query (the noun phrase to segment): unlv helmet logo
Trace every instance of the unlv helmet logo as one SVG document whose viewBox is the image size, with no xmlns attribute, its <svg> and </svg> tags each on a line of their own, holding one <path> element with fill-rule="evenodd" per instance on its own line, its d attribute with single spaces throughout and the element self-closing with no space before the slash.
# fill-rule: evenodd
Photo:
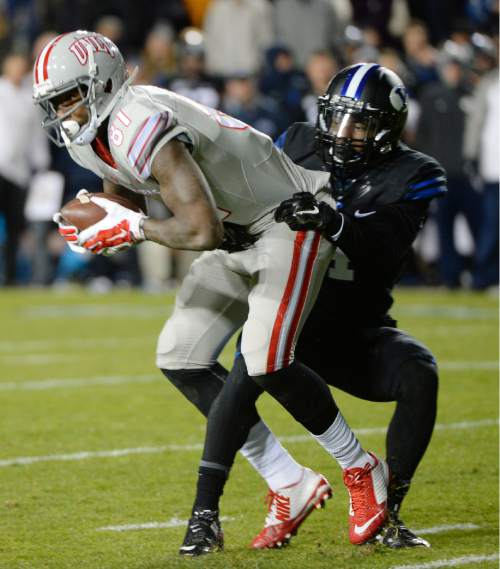
<svg viewBox="0 0 500 569">
<path fill-rule="evenodd" d="M 105 37 L 97 35 L 91 36 L 89 36 L 75 40 L 70 46 L 69 49 L 76 57 L 80 64 L 85 65 L 88 60 L 88 48 L 92 49 L 94 53 L 100 52 L 104 52 L 113 58 L 115 57 L 115 46 Z"/>
</svg>

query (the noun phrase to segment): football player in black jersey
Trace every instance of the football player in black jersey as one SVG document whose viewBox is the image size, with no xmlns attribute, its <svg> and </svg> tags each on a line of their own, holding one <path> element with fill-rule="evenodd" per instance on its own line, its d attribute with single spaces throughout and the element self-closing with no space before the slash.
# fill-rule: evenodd
<svg viewBox="0 0 500 569">
<path fill-rule="evenodd" d="M 386 402 L 395 401 L 396 407 L 387 432 L 387 460 L 391 473 L 388 523 L 377 539 L 383 544 L 394 548 L 430 545 L 404 525 L 399 515 L 400 508 L 416 469 L 429 443 L 435 423 L 438 381 L 436 361 L 426 347 L 399 329 L 388 311 L 393 303 L 391 291 L 401 274 L 415 238 L 426 218 L 431 200 L 447 192 L 445 173 L 435 160 L 399 142 L 407 114 L 407 95 L 400 79 L 392 72 L 376 64 L 359 64 L 344 69 L 333 78 L 324 96 L 320 97 L 317 126 L 296 122 L 276 142 L 295 162 L 310 169 L 331 170 L 332 192 L 337 204 L 336 209 L 306 193 L 296 194 L 277 208 L 275 218 L 296 230 L 319 230 L 336 246 L 337 251 L 316 303 L 302 332 L 296 351 L 298 359 L 313 369 L 331 385 L 365 400 Z M 241 373 L 230 390 L 225 387 L 210 412 L 202 464 L 223 464 L 230 468 L 237 449 L 231 448 L 231 432 L 241 425 L 242 410 L 253 403 L 259 394 L 249 386 L 252 381 L 246 374 L 240 358 Z M 290 539 L 286 524 L 278 523 L 284 516 L 273 515 L 272 505 L 282 515 L 286 497 L 273 492 L 266 526 L 251 545 L 256 548 L 279 547 Z M 184 545 L 190 547 L 202 538 L 210 542 L 210 528 L 197 528 L 197 535 L 187 532 Z M 194 510 L 210 490 L 201 470 Z M 214 493 L 221 495 L 220 485 Z"/>
<path fill-rule="evenodd" d="M 294 161 L 310 169 L 329 168 L 332 172 L 332 190 L 337 203 L 336 211 L 324 203 L 318 204 L 310 194 L 297 194 L 282 204 L 276 213 L 276 218 L 296 230 L 315 229 L 322 231 L 337 247 L 337 253 L 313 310 L 301 335 L 296 356 L 317 371 L 328 383 L 362 399 L 373 401 L 396 401 L 396 408 L 388 429 L 386 442 L 387 460 L 391 473 L 389 492 L 389 521 L 380 539 L 390 547 L 429 545 L 405 526 L 398 514 L 416 469 L 429 443 L 435 422 L 438 380 L 436 363 L 429 349 L 401 330 L 388 312 L 393 303 L 392 289 L 400 276 L 411 253 L 411 246 L 426 218 L 431 200 L 446 193 L 445 172 L 435 160 L 402 144 L 400 138 L 406 119 L 406 94 L 398 85 L 390 71 L 376 65 L 368 77 L 353 85 L 358 66 L 352 66 L 343 70 L 333 78 L 324 96 L 320 97 L 317 127 L 302 123 L 293 124 L 280 139 L 279 144 Z"/>
</svg>

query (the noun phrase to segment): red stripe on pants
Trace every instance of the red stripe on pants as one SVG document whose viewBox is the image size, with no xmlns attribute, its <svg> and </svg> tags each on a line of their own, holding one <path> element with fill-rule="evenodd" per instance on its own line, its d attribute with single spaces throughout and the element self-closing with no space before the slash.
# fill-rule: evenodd
<svg viewBox="0 0 500 569">
<path fill-rule="evenodd" d="M 275 362 L 279 341 L 281 330 L 295 284 L 298 270 L 301 252 L 306 235 L 306 231 L 299 231 L 294 242 L 294 248 L 291 266 L 285 290 L 280 303 L 273 328 L 268 355 L 266 372 L 269 373 L 275 371 Z"/>
</svg>

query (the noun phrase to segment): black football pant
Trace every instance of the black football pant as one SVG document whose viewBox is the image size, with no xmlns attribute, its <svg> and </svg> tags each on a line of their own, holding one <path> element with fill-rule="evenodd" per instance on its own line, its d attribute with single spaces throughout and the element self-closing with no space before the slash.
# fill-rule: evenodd
<svg viewBox="0 0 500 569">
<path fill-rule="evenodd" d="M 396 407 L 388 428 L 386 439 L 387 460 L 392 475 L 401 481 L 410 481 L 431 439 L 436 417 L 438 385 L 437 365 L 430 351 L 415 339 L 396 328 L 385 327 L 344 330 L 336 335 L 316 334 L 306 325 L 295 353 L 305 364 L 311 366 L 328 384 L 361 399 L 376 402 L 396 402 Z"/>
</svg>

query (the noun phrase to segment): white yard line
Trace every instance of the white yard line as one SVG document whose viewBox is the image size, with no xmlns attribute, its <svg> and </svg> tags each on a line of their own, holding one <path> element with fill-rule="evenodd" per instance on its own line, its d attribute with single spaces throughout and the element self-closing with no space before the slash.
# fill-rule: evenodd
<svg viewBox="0 0 500 569">
<path fill-rule="evenodd" d="M 185 445 L 172 444 L 159 446 L 149 446 L 98 451 L 83 451 L 75 453 L 9 458 L 0 460 L 0 467 L 20 465 L 28 465 L 42 462 L 65 461 L 78 461 L 93 458 L 111 458 L 131 455 L 136 454 L 156 454 L 166 452 L 185 452 L 202 450 L 202 443 L 196 443 Z M 480 421 L 467 421 L 455 423 L 441 424 L 436 425 L 436 430 L 447 430 L 464 429 L 466 430 L 499 425 L 498 419 L 485 419 Z M 284 442 L 301 443 L 306 443 L 313 442 L 313 438 L 309 435 L 293 435 L 280 437 L 280 441 Z M 369 435 L 382 434 L 386 432 L 386 427 L 377 427 L 373 428 L 354 429 L 355 433 L 359 435 Z"/>
<path fill-rule="evenodd" d="M 481 526 L 475 524 L 469 523 L 462 524 L 444 525 L 427 528 L 418 529 L 414 530 L 417 535 L 430 535 L 442 533 L 447 533 L 451 531 L 471 531 L 475 530 L 480 529 Z"/>
<path fill-rule="evenodd" d="M 499 361 L 447 361 L 439 362 L 438 360 L 438 365 L 439 369 L 444 370 L 456 371 L 483 370 L 499 370 Z"/>
<path fill-rule="evenodd" d="M 186 526 L 188 519 L 180 519 L 175 516 L 168 521 L 164 522 L 147 522 L 139 524 L 134 524 L 114 525 L 96 528 L 97 531 L 109 531 L 118 532 L 133 531 L 151 529 L 165 529 Z M 235 517 L 223 516 L 219 520 L 226 523 L 234 521 Z"/>
<path fill-rule="evenodd" d="M 116 385 L 128 383 L 143 383 L 146 381 L 165 381 L 159 372 L 156 374 L 150 374 L 135 376 L 101 376 L 82 378 L 69 378 L 47 379 L 24 381 L 0 381 L 0 391 L 20 390 L 24 391 L 63 388 L 71 388 L 101 385 Z M 499 369 L 499 361 L 472 362 L 444 361 L 439 363 L 440 370 L 457 371 L 481 370 L 488 371 L 493 371 Z M 50 356 L 28 354 L 20 358 L 19 363 L 39 365 L 40 361 L 36 359 L 40 357 L 43 363 L 50 363 Z M 67 359 L 72 356 L 62 356 Z"/>
<path fill-rule="evenodd" d="M 495 320 L 499 318 L 498 309 L 485 307 L 470 307 L 447 305 L 400 305 L 395 309 L 396 318 L 402 315 L 407 316 L 429 318 L 445 318 L 461 320 Z"/>
<path fill-rule="evenodd" d="M 421 564 L 401 565 L 391 567 L 388 569 L 432 569 L 450 567 L 480 563 L 499 560 L 499 553 L 488 555 L 470 555 L 449 559 L 438 560 Z"/>
<path fill-rule="evenodd" d="M 100 385 L 119 385 L 129 383 L 146 383 L 163 380 L 159 372 L 155 374 L 124 376 L 103 376 L 84 378 L 75 378 L 49 379 L 33 381 L 11 382 L 0 382 L 0 391 L 5 391 L 20 390 L 24 391 L 37 390 L 44 390 L 58 388 L 75 388 Z"/>
<path fill-rule="evenodd" d="M 166 304 L 162 307 L 152 305 L 128 304 L 75 304 L 59 305 L 55 304 L 53 305 L 44 305 L 27 307 L 21 311 L 20 316 L 27 319 L 52 318 L 70 319 L 71 318 L 118 318 L 155 319 L 161 317 L 165 318 L 171 314 L 173 307 Z"/>
<path fill-rule="evenodd" d="M 37 351 L 45 351 L 53 349 L 59 350 L 64 346 L 78 350 L 88 347 L 95 349 L 121 348 L 124 346 L 140 344 L 139 345 L 150 343 L 154 346 L 156 340 L 156 336 L 148 337 L 143 336 L 135 338 L 126 337 L 122 338 L 118 337 L 96 338 L 63 338 L 55 340 L 30 340 L 8 341 L 0 341 L 0 353 L 4 352 L 10 354 L 13 352 L 20 352 L 24 353 Z"/>
</svg>

